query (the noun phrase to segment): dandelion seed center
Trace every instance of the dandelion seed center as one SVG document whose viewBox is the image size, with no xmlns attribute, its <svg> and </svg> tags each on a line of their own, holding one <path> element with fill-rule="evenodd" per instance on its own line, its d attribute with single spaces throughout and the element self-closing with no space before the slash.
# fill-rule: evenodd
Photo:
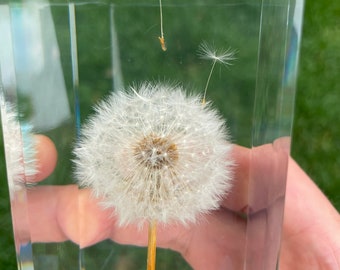
<svg viewBox="0 0 340 270">
<path fill-rule="evenodd" d="M 138 161 L 143 165 L 149 168 L 156 169 L 161 169 L 165 167 L 171 167 L 178 159 L 178 153 L 177 146 L 167 138 L 162 138 L 154 135 L 150 135 L 143 138 L 134 148 L 135 156 Z"/>
</svg>

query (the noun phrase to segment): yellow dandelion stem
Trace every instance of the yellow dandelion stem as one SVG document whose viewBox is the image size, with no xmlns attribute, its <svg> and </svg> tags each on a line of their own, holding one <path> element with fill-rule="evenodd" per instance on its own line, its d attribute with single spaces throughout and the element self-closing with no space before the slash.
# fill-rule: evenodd
<svg viewBox="0 0 340 270">
<path fill-rule="evenodd" d="M 156 225 L 157 225 L 155 220 L 151 221 L 150 221 L 149 225 L 148 238 L 148 244 L 147 263 L 147 270 L 155 270 L 156 260 Z"/>
</svg>

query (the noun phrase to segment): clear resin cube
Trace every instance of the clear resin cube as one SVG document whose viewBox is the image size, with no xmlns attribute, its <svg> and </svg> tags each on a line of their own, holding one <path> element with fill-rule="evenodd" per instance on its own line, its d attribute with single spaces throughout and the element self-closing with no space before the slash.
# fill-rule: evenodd
<svg viewBox="0 0 340 270">
<path fill-rule="evenodd" d="M 288 163 L 304 0 L 248 0 L 242 1 L 220 0 L 159 1 L 143 0 L 63 1 L 29 0 L 23 1 L 0 1 L 0 85 L 1 117 L 6 167 L 18 269 L 96 269 L 100 270 L 117 269 L 274 269 L 278 268 Z"/>
</svg>

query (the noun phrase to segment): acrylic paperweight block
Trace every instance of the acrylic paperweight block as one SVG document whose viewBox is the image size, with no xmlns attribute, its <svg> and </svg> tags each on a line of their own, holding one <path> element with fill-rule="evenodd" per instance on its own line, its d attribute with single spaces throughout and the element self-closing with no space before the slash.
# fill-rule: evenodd
<svg viewBox="0 0 340 270">
<path fill-rule="evenodd" d="M 303 0 L 199 0 L 182 1 L 176 0 L 124 0 L 80 1 L 48 0 L 0 1 L 0 59 L 1 117 L 6 167 L 9 192 L 18 269 L 99 269 L 278 269 L 279 255 L 292 122 L 303 7 Z"/>
</svg>

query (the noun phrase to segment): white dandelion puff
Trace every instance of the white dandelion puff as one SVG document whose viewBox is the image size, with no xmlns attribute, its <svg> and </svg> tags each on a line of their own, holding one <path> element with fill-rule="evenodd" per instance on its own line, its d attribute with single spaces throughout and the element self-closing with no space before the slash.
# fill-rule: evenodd
<svg viewBox="0 0 340 270">
<path fill-rule="evenodd" d="M 230 66 L 232 63 L 232 61 L 236 59 L 235 56 L 235 51 L 229 48 L 230 49 L 224 50 L 218 50 L 206 42 L 204 42 L 200 44 L 198 51 L 198 55 L 201 59 L 208 60 L 212 60 L 212 65 L 206 84 L 203 97 L 202 102 L 205 103 L 206 95 L 207 91 L 213 71 L 217 62 L 221 64 L 226 66 Z"/>
<path fill-rule="evenodd" d="M 186 95 L 182 87 L 159 84 L 144 83 L 138 88 L 131 88 L 129 92 L 120 91 L 111 94 L 107 100 L 101 102 L 96 108 L 96 112 L 82 129 L 82 137 L 74 150 L 75 158 L 75 169 L 76 177 L 80 186 L 91 188 L 95 196 L 101 198 L 103 206 L 107 208 L 114 208 L 119 218 L 119 225 L 135 223 L 141 224 L 145 221 L 152 222 L 156 221 L 161 223 L 178 222 L 182 223 L 195 222 L 198 216 L 218 208 L 221 198 L 228 193 L 231 187 L 231 174 L 230 170 L 232 162 L 229 156 L 231 145 L 228 141 L 229 137 L 223 120 L 216 110 L 212 109 L 209 103 L 203 107 L 199 96 Z"/>
<path fill-rule="evenodd" d="M 36 164 L 36 152 L 34 140 L 32 133 L 32 127 L 27 124 L 20 125 L 14 106 L 4 100 L 3 96 L 0 96 L 1 117 L 3 134 L 5 155 L 6 163 L 8 184 L 11 198 L 12 198 L 15 192 L 21 190 L 26 183 L 29 182 L 30 178 L 37 174 L 38 170 Z"/>
</svg>

